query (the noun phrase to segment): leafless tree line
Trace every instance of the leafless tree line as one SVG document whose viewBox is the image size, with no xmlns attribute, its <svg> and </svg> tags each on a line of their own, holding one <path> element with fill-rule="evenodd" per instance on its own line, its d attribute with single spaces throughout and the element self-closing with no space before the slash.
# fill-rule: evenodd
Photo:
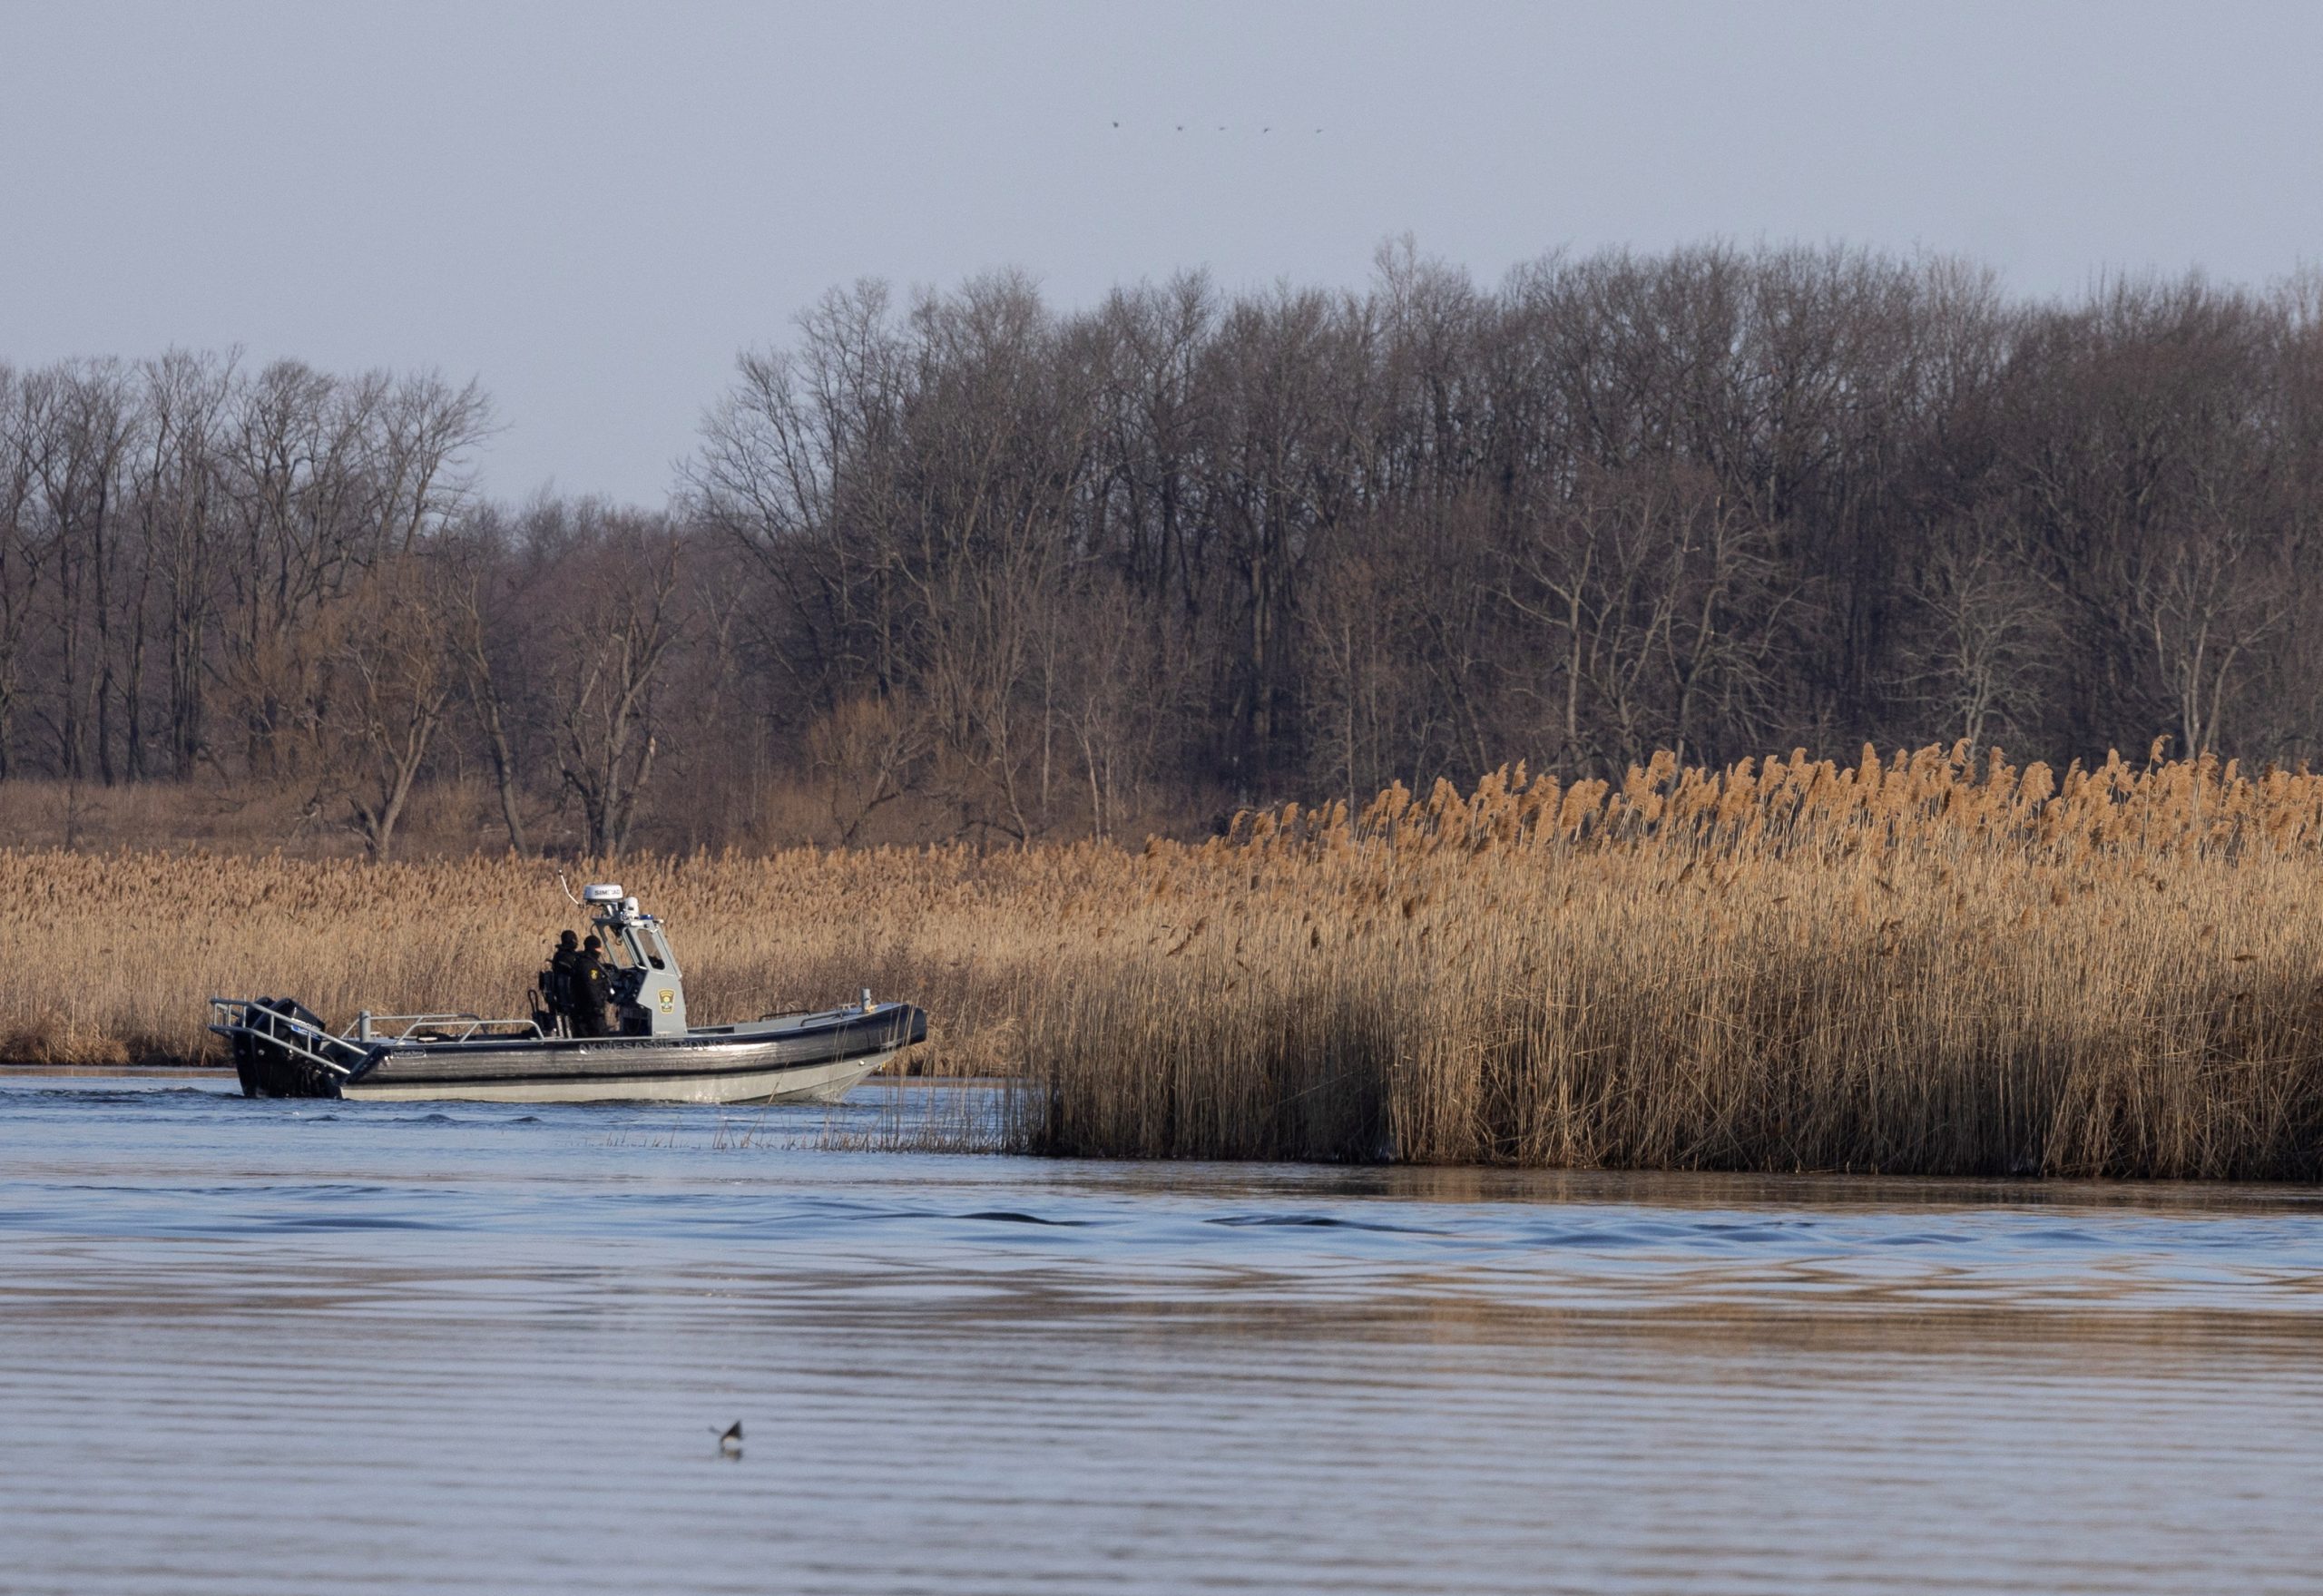
<svg viewBox="0 0 2323 1596">
<path fill-rule="evenodd" d="M 683 537 L 669 515 L 544 501 L 515 514 L 473 497 L 464 466 L 493 427 L 486 397 L 430 375 L 335 377 L 288 361 L 245 372 L 234 357 L 176 353 L 148 362 L 78 361 L 22 373 L 0 367 L 0 772 L 102 784 L 213 778 L 294 794 L 304 821 L 353 832 L 374 855 L 389 853 L 417 787 L 451 769 L 489 769 L 510 846 L 524 849 L 538 788 L 572 798 L 577 844 L 607 852 L 625 845 L 655 758 L 649 690 L 681 632 L 677 596 Z"/>
<path fill-rule="evenodd" d="M 832 293 L 779 346 L 744 355 L 667 510 L 477 500 L 464 469 L 492 427 L 485 397 L 432 377 L 341 377 L 195 355 L 0 372 L 0 770 L 107 783 L 210 776 L 298 791 L 307 813 L 385 853 L 417 787 L 456 773 L 492 794 L 490 824 L 516 849 L 770 841 L 767 793 L 813 791 L 818 835 L 1025 838 L 1192 824 L 1237 801 L 1347 795 L 1526 759 L 1579 774 L 1674 748 L 1688 760 L 1963 738 L 2062 759 L 2151 741 L 2290 762 L 2313 757 L 2323 716 L 2323 651 L 2305 617 L 2323 575 L 2323 289 L 2307 279 L 2263 293 L 2190 279 L 2115 281 L 2071 302 L 2014 300 L 1972 265 L 1835 250 L 1701 249 L 1543 259 L 1488 289 L 1401 244 L 1384 250 L 1367 290 L 1228 294 L 1197 273 L 1062 312 L 1013 274 L 902 301 L 875 282 Z"/>
</svg>

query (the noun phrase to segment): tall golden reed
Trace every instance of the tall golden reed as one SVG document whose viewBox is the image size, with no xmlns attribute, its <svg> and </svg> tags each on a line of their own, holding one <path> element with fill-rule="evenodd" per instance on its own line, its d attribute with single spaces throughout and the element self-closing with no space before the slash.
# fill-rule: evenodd
<svg viewBox="0 0 2323 1596">
<path fill-rule="evenodd" d="M 1616 785 L 1496 773 L 1470 792 L 1389 790 L 1360 812 L 1291 808 L 1242 816 L 1229 837 L 1128 853 L 1083 844 L 993 856 L 952 849 L 659 859 L 624 867 L 627 882 L 671 915 L 711 1018 L 826 1003 L 868 984 L 934 1013 L 933 1068 L 1018 1078 L 1002 1102 L 999 1144 L 1044 1153 L 1708 1168 L 2311 1179 L 2323 1169 L 2323 778 L 2199 760 L 2052 770 L 1955 749 L 1687 770 L 1665 754 Z M 389 866 L 44 853 L 0 855 L 0 890 L 14 906 L 9 968 L 78 972 L 62 985 L 11 981 L 0 1000 L 0 1053 L 97 1062 L 194 1051 L 206 992 L 289 994 L 339 1019 L 358 1005 L 510 1011 L 564 907 L 542 867 L 505 860 Z"/>
</svg>

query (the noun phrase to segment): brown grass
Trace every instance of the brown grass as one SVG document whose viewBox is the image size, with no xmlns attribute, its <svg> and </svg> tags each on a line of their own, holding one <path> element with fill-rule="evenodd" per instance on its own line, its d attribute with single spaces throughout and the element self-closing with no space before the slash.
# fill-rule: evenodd
<svg viewBox="0 0 2323 1596">
<path fill-rule="evenodd" d="M 1001 1102 L 1000 1144 L 1040 1152 L 1662 1167 L 2311 1179 L 2323 1168 L 2323 778 L 2190 762 L 2053 771 L 1934 749 L 1841 769 L 1803 759 L 1683 772 L 1664 756 L 1616 788 L 1496 774 L 1472 794 L 1387 792 L 1366 809 L 1258 813 L 1209 846 L 791 853 L 627 864 L 622 878 L 673 922 L 700 1015 L 716 1020 L 875 991 L 919 1000 L 936 1015 L 930 1066 L 1023 1079 Z M 474 860 L 400 866 L 46 852 L 0 854 L 0 887 L 20 909 L 0 1008 L 8 1057 L 120 1061 L 195 1050 L 206 993 L 289 994 L 341 1020 L 358 1004 L 510 1011 L 565 908 L 543 867 Z"/>
</svg>

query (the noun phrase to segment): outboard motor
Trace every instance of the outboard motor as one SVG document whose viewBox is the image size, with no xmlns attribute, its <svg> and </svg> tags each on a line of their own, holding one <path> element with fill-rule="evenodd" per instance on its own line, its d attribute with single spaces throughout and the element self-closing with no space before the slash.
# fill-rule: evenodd
<svg viewBox="0 0 2323 1596">
<path fill-rule="evenodd" d="M 330 1033 L 318 1016 L 293 999 L 263 997 L 254 1000 L 211 999 L 213 1023 L 209 1029 L 227 1038 L 242 1092 L 248 1097 L 339 1097 L 341 1083 L 365 1063 L 368 1049 Z"/>
</svg>

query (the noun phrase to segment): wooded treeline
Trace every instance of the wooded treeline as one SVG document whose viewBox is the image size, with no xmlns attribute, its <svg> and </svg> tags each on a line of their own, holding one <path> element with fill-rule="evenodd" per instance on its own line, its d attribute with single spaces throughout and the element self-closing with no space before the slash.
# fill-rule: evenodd
<svg viewBox="0 0 2323 1596">
<path fill-rule="evenodd" d="M 2323 657 L 2307 617 L 2323 576 L 2323 288 L 2310 278 L 2262 292 L 2189 279 L 2114 281 L 2071 302 L 2015 300 L 1971 264 L 1838 250 L 1699 249 L 1543 259 L 1489 289 L 1401 245 L 1384 250 L 1367 290 L 1228 294 L 1197 273 L 1062 312 L 1009 273 L 903 302 L 875 283 L 832 293 L 779 346 L 745 355 L 668 507 L 478 500 L 464 474 L 492 429 L 485 396 L 428 376 L 341 376 L 194 354 L 0 371 L 0 774 L 92 783 L 211 783 L 287 794 L 300 822 L 387 852 L 415 792 L 435 783 L 474 794 L 474 841 L 529 850 L 965 835 L 993 840 L 1197 827 L 1238 802 L 1355 796 L 1513 762 L 1595 774 L 1669 747 L 1688 762 L 1966 739 L 2059 761 L 2151 742 L 2295 763 L 2317 753 Z"/>
</svg>

